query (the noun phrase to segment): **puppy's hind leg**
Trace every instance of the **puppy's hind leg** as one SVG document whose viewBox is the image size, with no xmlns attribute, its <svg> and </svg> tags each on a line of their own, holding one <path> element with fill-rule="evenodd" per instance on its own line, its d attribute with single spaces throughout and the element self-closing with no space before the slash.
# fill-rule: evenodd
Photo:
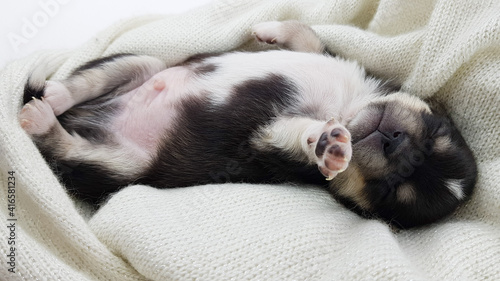
<svg viewBox="0 0 500 281">
<path fill-rule="evenodd" d="M 22 128 L 27 132 L 37 145 L 48 162 L 58 167 L 64 167 L 65 171 L 58 171 L 64 181 L 69 180 L 67 187 L 74 190 L 77 195 L 95 202 L 99 200 L 102 194 L 112 192 L 130 183 L 147 168 L 148 161 L 133 151 L 118 144 L 95 144 L 77 135 L 68 133 L 59 122 L 47 101 L 42 96 L 41 100 L 34 98 L 23 107 L 19 115 L 19 121 Z"/>
<path fill-rule="evenodd" d="M 289 159 L 308 164 L 316 164 L 320 172 L 329 180 L 333 179 L 336 175 L 346 169 L 351 158 L 352 151 L 349 132 L 340 124 L 333 120 L 325 122 L 304 117 L 281 117 L 265 127 L 261 128 L 252 140 L 252 145 L 257 149 L 261 151 L 279 151 L 283 154 L 287 155 Z"/>
<path fill-rule="evenodd" d="M 254 26 L 252 34 L 255 36 L 258 41 L 267 43 L 268 44 L 274 44 L 282 48 L 284 48 L 299 52 L 322 53 L 326 52 L 326 48 L 317 35 L 310 27 L 298 21 L 291 20 L 293 21 L 286 21 L 280 22 L 276 21 L 260 23 Z"/>
<path fill-rule="evenodd" d="M 58 81 L 45 81 L 44 75 L 31 76 L 26 84 L 24 94 L 24 103 L 29 102 L 32 97 L 39 98 L 43 96 L 45 100 L 52 108 L 56 116 L 60 115 L 73 106 L 83 102 L 88 101 L 100 96 L 107 95 L 116 96 L 131 90 L 141 85 L 155 74 L 165 69 L 166 67 L 165 63 L 156 58 L 148 56 L 142 56 L 127 54 L 118 54 L 89 62 L 75 70 L 67 79 Z"/>
</svg>

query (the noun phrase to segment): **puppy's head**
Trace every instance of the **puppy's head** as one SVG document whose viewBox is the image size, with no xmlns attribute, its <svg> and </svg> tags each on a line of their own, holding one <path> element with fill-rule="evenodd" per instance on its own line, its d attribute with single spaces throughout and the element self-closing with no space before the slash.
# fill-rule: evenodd
<svg viewBox="0 0 500 281">
<path fill-rule="evenodd" d="M 334 194 L 344 203 L 366 216 L 375 216 L 403 228 L 418 226 L 436 221 L 452 213 L 459 205 L 471 195 L 476 180 L 477 170 L 474 158 L 463 138 L 448 117 L 439 110 L 433 109 L 425 102 L 415 97 L 399 92 L 379 98 L 360 111 L 346 126 L 352 135 L 353 155 L 349 168 L 332 181 L 331 188 Z"/>
</svg>

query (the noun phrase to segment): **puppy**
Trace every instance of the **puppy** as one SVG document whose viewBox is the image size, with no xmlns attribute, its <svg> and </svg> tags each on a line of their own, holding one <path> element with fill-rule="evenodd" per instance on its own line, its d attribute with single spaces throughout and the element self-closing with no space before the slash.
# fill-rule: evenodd
<svg viewBox="0 0 500 281">
<path fill-rule="evenodd" d="M 79 67 L 66 80 L 45 82 L 47 76 L 33 73 L 25 87 L 25 104 L 19 115 L 20 124 L 31 137 L 70 191 L 84 199 L 99 203 L 108 194 L 130 184 L 145 184 L 160 188 L 178 187 L 225 182 L 275 183 L 293 181 L 324 185 L 341 202 L 360 215 L 379 218 L 399 227 L 407 228 L 434 222 L 450 214 L 472 194 L 477 175 L 474 157 L 463 138 L 443 111 L 416 97 L 389 87 L 384 82 L 369 75 L 356 63 L 331 56 L 312 29 L 296 21 L 263 23 L 255 26 L 253 32 L 257 40 L 291 50 L 270 51 L 253 53 L 234 52 L 215 55 L 198 55 L 172 67 L 153 57 L 128 54 L 119 54 L 92 61 Z"/>
</svg>

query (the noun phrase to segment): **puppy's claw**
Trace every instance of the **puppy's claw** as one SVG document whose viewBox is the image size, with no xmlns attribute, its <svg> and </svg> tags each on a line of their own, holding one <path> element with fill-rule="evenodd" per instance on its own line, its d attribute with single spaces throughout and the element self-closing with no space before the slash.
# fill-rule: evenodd
<svg viewBox="0 0 500 281">
<path fill-rule="evenodd" d="M 331 173 L 326 177 L 326 181 L 330 181 L 334 179 L 338 174 L 343 172 L 348 168 L 346 167 L 344 168 L 343 168 L 335 172 Z"/>
</svg>

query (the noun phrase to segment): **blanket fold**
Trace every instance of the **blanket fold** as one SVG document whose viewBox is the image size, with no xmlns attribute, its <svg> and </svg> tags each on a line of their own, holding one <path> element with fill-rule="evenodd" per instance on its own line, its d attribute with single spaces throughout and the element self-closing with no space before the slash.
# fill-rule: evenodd
<svg viewBox="0 0 500 281">
<path fill-rule="evenodd" d="M 499 1 L 437 0 L 414 1 L 398 0 L 317 0 L 220 0 L 181 15 L 152 15 L 123 20 L 97 34 L 92 40 L 74 50 L 40 52 L 12 63 L 0 72 L 0 220 L 4 226 L 0 228 L 0 276 L 7 280 L 378 280 L 500 280 L 500 148 L 498 144 L 500 133 L 500 7 Z M 443 103 L 474 152 L 479 166 L 478 185 L 473 197 L 452 216 L 444 221 L 417 229 L 396 232 L 382 222 L 361 218 L 338 203 L 325 191 L 312 186 L 231 184 L 160 190 L 145 186 L 130 186 L 117 193 L 94 215 L 85 204 L 73 201 L 51 171 L 31 140 L 20 127 L 17 117 L 21 104 L 23 87 L 30 73 L 41 63 L 50 63 L 54 69 L 51 79 L 63 78 L 80 65 L 91 59 L 122 52 L 153 55 L 173 65 L 194 54 L 238 50 L 255 51 L 263 49 L 250 36 L 252 25 L 263 21 L 297 19 L 311 25 L 331 51 L 345 58 L 360 61 L 369 72 L 402 84 L 404 90 L 421 97 L 435 99 Z"/>
</svg>

